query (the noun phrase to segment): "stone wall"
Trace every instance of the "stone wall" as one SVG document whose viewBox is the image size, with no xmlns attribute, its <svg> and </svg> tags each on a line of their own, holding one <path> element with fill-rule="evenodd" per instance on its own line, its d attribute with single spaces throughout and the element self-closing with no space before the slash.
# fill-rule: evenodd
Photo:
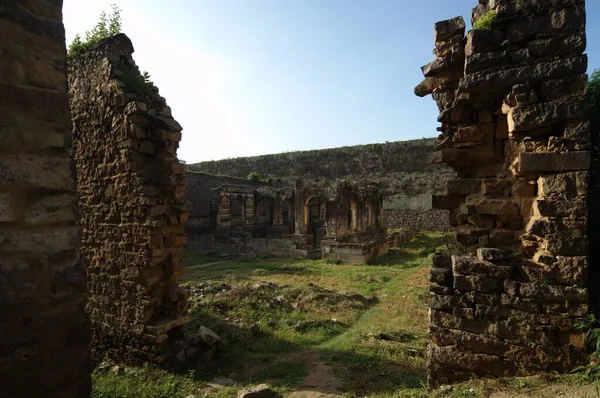
<svg viewBox="0 0 600 398">
<path fill-rule="evenodd" d="M 0 2 L 0 165 L 0 397 L 84 397 L 90 395 L 89 322 L 85 314 L 86 286 L 85 269 L 78 252 L 80 240 L 73 165 L 69 153 L 71 138 L 66 79 L 66 54 L 61 2 L 29 1 Z"/>
<path fill-rule="evenodd" d="M 357 182 L 366 181 L 379 183 L 384 195 L 384 212 L 398 210 L 411 210 L 405 216 L 416 215 L 409 220 L 391 216 L 386 218 L 390 222 L 397 221 L 409 221 L 411 225 L 423 229 L 428 229 L 434 225 L 448 225 L 448 214 L 442 211 L 431 212 L 427 218 L 415 216 L 430 211 L 432 194 L 442 194 L 447 181 L 456 176 L 451 168 L 441 164 L 433 165 L 429 163 L 429 157 L 434 148 L 435 139 L 421 139 L 419 140 L 393 142 L 319 150 L 292 152 L 277 154 L 209 161 L 188 165 L 188 169 L 213 174 L 221 174 L 244 178 L 252 171 L 256 171 L 264 178 L 273 178 L 276 185 L 292 186 L 297 178 L 320 179 L 332 181 L 345 179 Z M 390 228 L 404 228 L 406 224 L 386 224 Z M 435 216 L 441 217 L 435 222 L 423 222 Z"/>
<path fill-rule="evenodd" d="M 187 182 L 186 199 L 189 203 L 191 208 L 188 219 L 186 223 L 186 230 L 188 235 L 202 233 L 206 233 L 215 230 L 216 225 L 212 225 L 216 219 L 216 215 L 212 213 L 219 207 L 210 201 L 214 199 L 213 190 L 218 187 L 224 185 L 247 186 L 262 186 L 269 185 L 265 182 L 254 182 L 244 178 L 239 178 L 188 171 L 186 175 Z"/>
<path fill-rule="evenodd" d="M 176 154 L 182 128 L 172 117 L 170 109 L 155 87 L 145 82 L 132 58 L 133 47 L 126 35 L 118 35 L 101 43 L 95 48 L 69 61 L 69 93 L 73 124 L 74 154 L 78 177 L 78 188 L 83 228 L 82 249 L 89 277 L 89 304 L 94 352 L 125 361 L 164 361 L 173 340 L 182 337 L 182 329 L 187 320 L 187 292 L 178 286 L 176 279 L 183 271 L 182 249 L 187 241 L 184 232 L 187 210 L 184 204 L 185 186 L 184 164 L 179 163 Z"/>
<path fill-rule="evenodd" d="M 437 142 L 436 161 L 453 166 L 459 173 L 458 179 L 448 182 L 446 194 L 434 198 L 435 207 L 450 210 L 457 241 L 469 249 L 478 248 L 477 255 L 436 254 L 431 275 L 430 330 L 428 381 L 430 387 L 475 376 L 527 375 L 541 372 L 567 371 L 586 360 L 586 334 L 573 327 L 588 314 L 587 272 L 588 268 L 587 202 L 590 156 L 590 130 L 586 116 L 587 58 L 585 54 L 585 5 L 583 0 L 521 2 L 509 0 L 482 1 L 472 12 L 473 24 L 484 15 L 494 22 L 486 29 L 470 31 L 464 39 L 465 24 L 461 17 L 437 23 L 435 27 L 435 61 L 421 68 L 426 78 L 415 90 L 418 95 L 432 94 L 440 110 L 441 134 Z"/>
<path fill-rule="evenodd" d="M 410 209 L 384 209 L 383 216 L 383 225 L 389 228 L 400 228 L 397 226 L 402 226 L 402 228 L 414 228 L 427 231 L 447 231 L 451 229 L 451 227 L 448 222 L 449 215 L 447 210 L 433 209 L 422 211 Z"/>
</svg>

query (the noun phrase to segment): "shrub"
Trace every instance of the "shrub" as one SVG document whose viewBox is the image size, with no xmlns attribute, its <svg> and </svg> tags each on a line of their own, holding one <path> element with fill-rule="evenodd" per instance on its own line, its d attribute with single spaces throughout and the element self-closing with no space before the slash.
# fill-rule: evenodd
<svg viewBox="0 0 600 398">
<path fill-rule="evenodd" d="M 473 26 L 473 30 L 489 30 L 491 29 L 494 22 L 496 22 L 497 16 L 496 12 L 494 10 L 490 10 L 479 18 L 475 23 Z"/>
<path fill-rule="evenodd" d="M 104 10 L 101 14 L 99 20 L 92 30 L 85 33 L 85 40 L 83 40 L 79 34 L 76 35 L 73 41 L 68 48 L 68 56 L 71 57 L 75 56 L 91 48 L 102 40 L 120 33 L 122 28 L 121 11 L 119 7 L 115 4 L 112 4 L 112 12 L 109 16 Z"/>
<path fill-rule="evenodd" d="M 261 180 L 260 174 L 258 172 L 252 171 L 254 172 L 250 172 L 247 177 L 248 180 L 254 182 L 260 182 Z"/>
<path fill-rule="evenodd" d="M 137 70 L 133 69 L 126 72 L 121 76 L 121 80 L 126 84 L 127 90 L 137 94 L 152 94 L 152 84 L 149 79 L 150 79 L 150 74 L 146 71 L 140 74 Z"/>
</svg>

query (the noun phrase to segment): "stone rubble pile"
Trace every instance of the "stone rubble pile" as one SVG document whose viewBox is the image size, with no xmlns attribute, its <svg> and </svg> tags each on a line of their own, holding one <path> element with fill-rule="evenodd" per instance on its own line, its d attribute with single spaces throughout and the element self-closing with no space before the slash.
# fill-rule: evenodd
<svg viewBox="0 0 600 398">
<path fill-rule="evenodd" d="M 469 249 L 480 247 L 476 256 L 436 255 L 431 273 L 430 330 L 428 381 L 430 387 L 475 376 L 525 375 L 549 371 L 567 371 L 586 360 L 586 335 L 574 327 L 588 313 L 588 292 L 585 287 L 588 267 L 587 202 L 590 156 L 590 127 L 586 115 L 587 67 L 585 25 L 585 2 L 581 0 L 545 1 L 481 0 L 471 13 L 474 29 L 465 36 L 465 21 L 460 17 L 435 24 L 435 61 L 421 68 L 426 79 L 414 89 L 419 96 L 432 94 L 439 108 L 440 135 L 433 161 L 451 165 L 460 176 L 447 184 L 446 195 L 434 196 L 434 207 L 450 210 L 450 222 L 455 228 L 457 241 Z"/>
</svg>

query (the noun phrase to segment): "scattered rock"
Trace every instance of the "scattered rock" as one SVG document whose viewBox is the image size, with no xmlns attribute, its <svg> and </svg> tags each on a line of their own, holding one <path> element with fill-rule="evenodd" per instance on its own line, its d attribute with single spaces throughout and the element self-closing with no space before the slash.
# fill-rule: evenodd
<svg viewBox="0 0 600 398">
<path fill-rule="evenodd" d="M 270 387 L 265 384 L 261 384 L 248 390 L 242 390 L 238 392 L 238 398 L 277 398 L 278 394 L 271 390 Z"/>
<path fill-rule="evenodd" d="M 219 376 L 214 379 L 210 382 L 207 383 L 208 386 L 215 388 L 220 388 L 233 385 L 236 383 L 231 378 L 221 377 Z"/>
<path fill-rule="evenodd" d="M 198 329 L 198 334 L 206 345 L 211 346 L 216 344 L 221 341 L 221 339 L 215 332 L 208 328 L 204 326 L 200 326 L 199 331 Z"/>
</svg>

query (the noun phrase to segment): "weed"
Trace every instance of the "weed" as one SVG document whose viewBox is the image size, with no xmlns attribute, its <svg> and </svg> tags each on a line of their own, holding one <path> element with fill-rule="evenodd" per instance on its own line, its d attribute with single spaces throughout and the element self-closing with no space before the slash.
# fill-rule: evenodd
<svg viewBox="0 0 600 398">
<path fill-rule="evenodd" d="M 585 381 L 598 381 L 600 378 L 600 323 L 594 314 L 588 314 L 586 320 L 575 325 L 576 330 L 587 332 L 588 343 L 593 351 L 592 352 L 589 357 L 589 363 L 586 365 L 578 367 L 573 371 L 578 372 L 583 372 L 582 375 Z"/>
<path fill-rule="evenodd" d="M 152 88 L 153 86 L 149 79 L 150 79 L 149 73 L 145 71 L 141 75 L 138 70 L 134 69 L 129 69 L 121 75 L 121 79 L 125 85 L 127 90 L 133 93 L 140 95 L 147 95 L 151 94 L 153 90 Z"/>
<path fill-rule="evenodd" d="M 495 10 L 490 10 L 479 18 L 473 25 L 473 30 L 491 30 L 491 29 L 493 25 L 496 21 L 497 17 Z"/>
</svg>

